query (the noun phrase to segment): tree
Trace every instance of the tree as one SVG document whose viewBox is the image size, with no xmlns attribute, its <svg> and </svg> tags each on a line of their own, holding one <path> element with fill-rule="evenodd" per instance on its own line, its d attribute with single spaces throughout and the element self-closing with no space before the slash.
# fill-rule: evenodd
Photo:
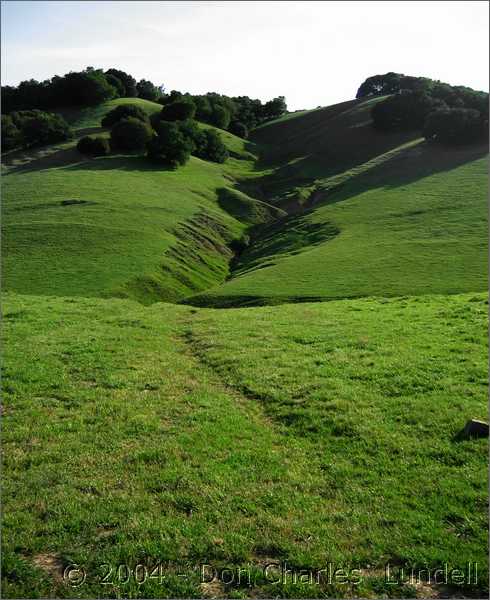
<svg viewBox="0 0 490 600">
<path fill-rule="evenodd" d="M 241 122 L 237 121 L 232 121 L 229 127 L 229 131 L 233 134 L 244 139 L 248 138 L 248 130 L 245 124 Z"/>
<path fill-rule="evenodd" d="M 111 130 L 111 148 L 121 151 L 126 151 L 130 152 L 144 150 L 151 137 L 152 133 L 149 125 L 133 117 L 127 117 L 114 124 Z"/>
<path fill-rule="evenodd" d="M 263 119 L 263 106 L 260 100 L 256 99 L 252 99 L 246 96 L 241 96 L 232 98 L 235 107 L 235 112 L 233 121 L 238 121 L 242 123 L 250 130 L 256 127 Z"/>
<path fill-rule="evenodd" d="M 173 122 L 161 121 L 155 134 L 148 145 L 148 157 L 155 161 L 168 165 L 174 168 L 187 162 L 190 156 L 192 148 L 192 143 L 180 130 L 178 124 Z"/>
<path fill-rule="evenodd" d="M 59 114 L 44 112 L 36 109 L 31 111 L 23 111 L 13 112 L 11 116 L 13 123 L 21 133 L 21 142 L 23 146 L 35 146 L 49 144 L 69 140 L 72 136 L 72 131 L 64 119 Z"/>
<path fill-rule="evenodd" d="M 161 98 L 159 98 L 158 103 L 165 105 L 170 104 L 178 100 L 184 99 L 184 95 L 180 92 L 176 90 L 172 90 L 169 94 L 162 94 Z"/>
<path fill-rule="evenodd" d="M 231 114 L 223 105 L 219 104 L 214 104 L 212 107 L 211 124 L 221 129 L 227 130 L 231 119 Z"/>
<path fill-rule="evenodd" d="M 193 101 L 189 99 L 181 99 L 183 100 L 178 100 L 170 104 L 165 105 L 160 113 L 160 119 L 164 121 L 182 121 L 188 119 L 192 119 L 194 116 L 196 111 L 196 107 Z"/>
<path fill-rule="evenodd" d="M 105 76 L 107 81 L 111 86 L 115 88 L 117 97 L 124 97 L 125 95 L 125 87 L 121 80 L 117 77 L 111 74 L 106 74 Z"/>
<path fill-rule="evenodd" d="M 267 119 L 275 118 L 280 116 L 287 111 L 287 107 L 286 102 L 284 96 L 280 96 L 269 101 L 264 105 L 263 110 L 263 117 Z"/>
<path fill-rule="evenodd" d="M 100 137 L 96 137 L 86 136 L 81 138 L 77 144 L 77 150 L 83 154 L 94 156 L 101 156 L 106 155 L 110 153 L 110 146 L 109 142 L 106 138 Z"/>
<path fill-rule="evenodd" d="M 219 163 L 223 163 L 228 157 L 228 152 L 218 133 L 212 129 L 204 130 L 205 145 L 202 149 L 196 150 L 195 155 L 206 160 Z"/>
<path fill-rule="evenodd" d="M 184 121 L 176 122 L 180 131 L 186 139 L 187 138 L 190 142 L 191 150 L 191 154 L 198 156 L 205 152 L 207 142 L 207 138 L 203 130 L 199 128 L 198 124 L 195 120 L 189 119 Z"/>
<path fill-rule="evenodd" d="M 143 79 L 141 79 L 136 85 L 137 92 L 139 97 L 147 100 L 154 101 L 161 96 L 161 90 L 150 81 Z"/>
<path fill-rule="evenodd" d="M 110 85 L 102 71 L 98 70 L 86 70 L 79 72 L 71 72 L 60 78 L 53 78 L 51 91 L 59 106 L 71 105 L 80 106 L 93 106 L 113 98 L 117 93 L 116 89 Z"/>
<path fill-rule="evenodd" d="M 122 119 L 131 117 L 139 120 L 143 122 L 148 122 L 148 115 L 142 108 L 134 104 L 120 104 L 105 115 L 101 121 L 101 127 L 110 127 Z"/>
<path fill-rule="evenodd" d="M 111 68 L 105 72 L 106 75 L 110 74 L 118 78 L 122 83 L 124 87 L 124 97 L 137 97 L 136 80 L 132 76 L 125 72 L 119 69 Z"/>
<path fill-rule="evenodd" d="M 422 128 L 426 117 L 430 111 L 434 109 L 440 102 L 432 99 L 424 92 L 406 92 L 395 95 L 375 104 L 371 111 L 374 127 L 380 130 L 386 131 L 401 130 L 414 130 Z"/>
<path fill-rule="evenodd" d="M 201 122 L 210 123 L 212 116 L 212 108 L 211 104 L 209 100 L 206 96 L 193 96 L 193 100 L 196 106 L 195 118 Z"/>
<path fill-rule="evenodd" d="M 393 94 L 398 92 L 400 88 L 400 78 L 404 76 L 395 72 L 390 72 L 383 75 L 376 75 L 369 77 L 362 83 L 357 92 L 356 98 L 361 98 L 369 96 Z"/>
<path fill-rule="evenodd" d="M 446 108 L 433 111 L 428 115 L 424 125 L 423 132 L 424 137 L 428 140 L 434 142 L 450 144 L 462 144 L 474 142 L 485 139 L 485 134 L 488 134 L 488 128 L 480 112 L 474 109 L 456 108 Z"/>
</svg>

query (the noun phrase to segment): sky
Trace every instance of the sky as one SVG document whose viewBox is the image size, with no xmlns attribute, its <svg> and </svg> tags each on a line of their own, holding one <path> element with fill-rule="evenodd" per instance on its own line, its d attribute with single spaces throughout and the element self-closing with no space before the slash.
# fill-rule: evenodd
<svg viewBox="0 0 490 600">
<path fill-rule="evenodd" d="M 196 94 L 214 91 L 232 96 L 245 95 L 265 101 L 280 95 L 285 96 L 290 110 L 323 106 L 353 98 L 360 84 L 369 76 L 390 71 L 433 78 L 452 84 L 488 91 L 489 4 L 484 1 L 407 1 L 356 2 L 204 1 L 153 2 L 71 1 L 36 2 L 6 0 L 1 2 L 1 84 L 15 85 L 26 79 L 42 80 L 89 66 L 105 69 L 115 67 L 130 73 L 137 79 L 148 79 L 159 85 Z"/>
</svg>

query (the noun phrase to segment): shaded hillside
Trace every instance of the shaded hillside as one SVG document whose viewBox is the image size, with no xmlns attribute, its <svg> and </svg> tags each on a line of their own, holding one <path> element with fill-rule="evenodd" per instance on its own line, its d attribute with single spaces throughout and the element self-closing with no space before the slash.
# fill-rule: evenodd
<svg viewBox="0 0 490 600">
<path fill-rule="evenodd" d="M 314 190 L 314 201 L 302 219 L 306 227 L 320 227 L 337 230 L 338 234 L 321 242 L 310 243 L 307 235 L 301 248 L 289 249 L 288 220 L 284 221 L 284 229 L 280 231 L 284 244 L 271 246 L 267 230 L 257 236 L 251 249 L 242 254 L 231 279 L 226 284 L 190 301 L 219 306 L 348 297 L 436 293 L 452 293 L 487 289 L 487 147 L 449 148 L 416 144 L 365 170 L 354 170 L 345 173 L 342 181 L 328 191 L 328 178 Z"/>
</svg>

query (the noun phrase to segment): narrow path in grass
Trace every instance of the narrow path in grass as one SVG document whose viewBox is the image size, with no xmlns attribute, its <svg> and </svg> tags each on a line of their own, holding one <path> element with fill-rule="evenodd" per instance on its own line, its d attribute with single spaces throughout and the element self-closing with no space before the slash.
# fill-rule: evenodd
<svg viewBox="0 0 490 600">
<path fill-rule="evenodd" d="M 285 435 L 285 429 L 267 415 L 261 403 L 261 397 L 244 388 L 240 389 L 235 385 L 225 381 L 222 376 L 205 358 L 205 353 L 194 334 L 193 323 L 193 315 L 198 313 L 200 309 L 190 309 L 188 314 L 183 315 L 178 322 L 181 328 L 175 342 L 180 346 L 179 352 L 183 354 L 186 360 L 191 361 L 201 377 L 205 372 L 207 381 L 221 394 L 225 394 L 230 397 L 240 410 L 245 412 L 257 425 L 265 426 L 279 435 Z"/>
</svg>

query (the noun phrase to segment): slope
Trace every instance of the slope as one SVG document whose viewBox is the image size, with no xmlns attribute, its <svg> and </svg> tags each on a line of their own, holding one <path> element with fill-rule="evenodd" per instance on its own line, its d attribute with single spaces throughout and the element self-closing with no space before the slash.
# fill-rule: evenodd
<svg viewBox="0 0 490 600">
<path fill-rule="evenodd" d="M 188 300 L 199 305 L 228 306 L 349 297 L 458 292 L 487 289 L 487 146 L 480 145 L 452 148 L 430 145 L 409 134 L 388 135 L 377 132 L 365 120 L 368 103 L 354 101 L 323 110 L 317 110 L 259 128 L 254 134 L 261 152 L 261 163 L 268 172 L 242 185 L 288 211 L 291 216 L 256 230 L 253 242 L 236 263 L 231 278 L 223 285 Z M 277 161 L 286 161 L 282 167 L 274 167 Z"/>
<path fill-rule="evenodd" d="M 174 301 L 223 281 L 229 273 L 228 264 L 233 254 L 228 246 L 232 240 L 239 238 L 247 225 L 232 216 L 244 204 L 257 211 L 259 222 L 273 218 L 278 210 L 246 196 L 236 197 L 230 213 L 223 209 L 223 198 L 236 178 L 250 171 L 255 160 L 244 141 L 226 132 L 220 132 L 232 155 L 225 165 L 218 165 L 193 157 L 185 167 L 174 171 L 150 164 L 142 157 L 120 155 L 93 159 L 84 158 L 75 148 L 76 140 L 69 143 L 8 157 L 4 184 L 3 221 L 4 229 L 3 288 L 23 293 L 56 295 L 132 297 L 146 303 L 160 299 Z M 102 131 L 96 125 L 102 115 L 120 100 L 72 116 L 79 136 L 89 125 L 93 130 Z M 160 105 L 140 101 L 150 112 Z"/>
</svg>

